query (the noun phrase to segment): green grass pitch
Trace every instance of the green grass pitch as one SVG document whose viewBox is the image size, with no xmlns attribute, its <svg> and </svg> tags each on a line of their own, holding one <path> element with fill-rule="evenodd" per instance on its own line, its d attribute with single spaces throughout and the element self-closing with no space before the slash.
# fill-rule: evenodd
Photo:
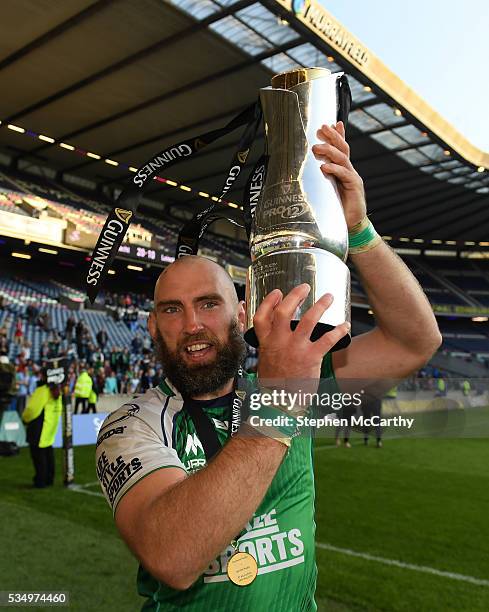
<svg viewBox="0 0 489 612">
<path fill-rule="evenodd" d="M 378 610 L 389 611 L 487 611 L 489 607 L 489 444 L 487 439 L 387 439 L 383 448 L 365 447 L 357 437 L 351 449 L 331 447 L 329 441 L 319 440 L 315 451 L 318 580 L 317 599 L 319 610 L 348 611 Z M 134 611 L 140 608 L 142 600 L 136 593 L 135 580 L 137 564 L 117 535 L 109 508 L 101 496 L 65 490 L 60 482 L 61 453 L 57 452 L 57 484 L 53 489 L 33 490 L 29 488 L 32 472 L 28 450 L 24 448 L 18 457 L 0 458 L 0 498 L 2 555 L 0 590 L 68 590 L 71 598 L 70 609 L 84 611 Z M 88 492 L 99 494 L 95 479 L 93 447 L 76 447 L 76 481 Z M 459 576 L 463 579 L 435 574 L 432 570 Z M 482 580 L 485 584 L 474 584 L 474 579 Z"/>
</svg>

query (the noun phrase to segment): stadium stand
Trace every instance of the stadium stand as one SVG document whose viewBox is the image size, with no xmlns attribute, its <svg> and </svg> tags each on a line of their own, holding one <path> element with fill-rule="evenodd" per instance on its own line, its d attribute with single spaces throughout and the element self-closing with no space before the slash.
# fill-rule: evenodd
<svg viewBox="0 0 489 612">
<path fill-rule="evenodd" d="M 87 300 L 79 278 L 64 282 L 54 274 L 52 278 L 18 276 L 4 273 L 0 278 L 0 293 L 11 315 L 20 316 L 25 322 L 24 336 L 32 345 L 32 358 L 39 361 L 42 344 L 48 341 L 51 330 L 63 335 L 68 317 L 72 315 L 76 322 L 82 320 L 87 324 L 90 340 L 94 345 L 97 331 L 103 328 L 108 332 L 108 349 L 118 346 L 129 346 L 136 332 L 145 338 L 147 314 L 151 307 L 150 298 L 141 294 L 133 294 L 139 314 L 123 312 L 118 294 L 100 293 L 95 310 L 77 310 Z M 451 358 L 445 365 L 448 371 L 460 372 L 468 370 L 464 357 L 473 356 L 481 361 L 473 367 L 484 366 L 484 360 L 489 358 L 489 341 L 486 322 L 476 324 L 468 317 L 457 316 L 457 308 L 483 308 L 489 305 L 489 269 L 485 262 L 476 262 L 470 259 L 437 257 L 433 258 L 402 255 L 413 271 L 435 309 L 448 310 L 438 319 L 445 339 L 440 353 Z M 90 197 L 78 185 L 68 188 L 50 180 L 17 170 L 0 176 L 1 191 L 0 203 L 3 210 L 24 216 L 62 219 L 67 222 L 66 236 L 83 234 L 89 239 L 83 244 L 88 249 L 93 246 L 111 205 L 110 200 L 98 192 Z M 144 250 L 152 246 L 171 261 L 175 246 L 179 227 L 183 223 L 162 214 L 161 218 L 145 216 L 143 221 L 133 227 L 124 244 L 137 245 Z M 227 236 L 207 233 L 201 244 L 201 253 L 214 259 L 223 265 L 230 264 L 244 268 L 249 264 L 248 249 L 245 241 L 234 240 Z M 356 271 L 351 268 L 351 281 L 354 327 L 358 332 L 370 328 L 373 322 L 371 315 L 364 315 L 369 304 Z M 32 322 L 27 322 L 26 310 L 29 305 L 34 305 L 46 313 L 50 323 L 49 330 L 41 329 Z M 12 341 L 10 351 L 12 359 L 18 355 L 19 347 Z M 4 323 L 8 314 L 4 309 L 0 317 L 0 324 Z M 13 339 L 13 326 L 9 331 L 9 341 Z"/>
</svg>

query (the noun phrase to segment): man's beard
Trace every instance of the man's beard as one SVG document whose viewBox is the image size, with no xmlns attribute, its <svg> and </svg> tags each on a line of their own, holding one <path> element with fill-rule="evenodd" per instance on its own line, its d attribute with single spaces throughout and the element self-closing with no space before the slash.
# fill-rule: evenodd
<svg viewBox="0 0 489 612">
<path fill-rule="evenodd" d="M 236 317 L 230 324 L 227 342 L 220 342 L 217 337 L 209 333 L 204 332 L 193 335 L 187 335 L 184 340 L 185 344 L 202 341 L 212 344 L 216 351 L 216 357 L 211 363 L 203 364 L 188 365 L 180 355 L 181 350 L 185 350 L 181 345 L 173 353 L 168 347 L 158 329 L 155 341 L 155 357 L 162 364 L 165 375 L 184 397 L 193 397 L 214 392 L 224 387 L 227 382 L 236 375 L 239 366 L 243 364 L 246 354 L 246 344 L 240 332 Z"/>
</svg>

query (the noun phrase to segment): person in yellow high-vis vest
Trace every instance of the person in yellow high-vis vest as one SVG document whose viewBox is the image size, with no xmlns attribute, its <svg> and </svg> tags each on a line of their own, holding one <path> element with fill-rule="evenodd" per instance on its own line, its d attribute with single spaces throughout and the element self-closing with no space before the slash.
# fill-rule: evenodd
<svg viewBox="0 0 489 612">
<path fill-rule="evenodd" d="M 97 395 L 94 389 L 92 388 L 90 395 L 88 399 L 88 404 L 87 413 L 91 412 L 96 413 L 97 411 L 96 405 L 97 401 Z"/>
<path fill-rule="evenodd" d="M 34 487 L 41 488 L 53 485 L 54 481 L 55 466 L 53 445 L 62 413 L 62 399 L 59 385 L 53 384 L 45 384 L 38 387 L 29 399 L 25 410 L 22 415 L 22 420 L 27 426 L 27 441 L 30 447 L 30 451 L 35 471 L 33 482 Z"/>
<path fill-rule="evenodd" d="M 93 381 L 87 370 L 83 369 L 79 375 L 76 381 L 74 392 L 75 398 L 75 403 L 74 414 L 78 414 L 78 407 L 81 403 L 82 409 L 82 414 L 88 412 L 88 402 L 93 386 Z"/>
</svg>

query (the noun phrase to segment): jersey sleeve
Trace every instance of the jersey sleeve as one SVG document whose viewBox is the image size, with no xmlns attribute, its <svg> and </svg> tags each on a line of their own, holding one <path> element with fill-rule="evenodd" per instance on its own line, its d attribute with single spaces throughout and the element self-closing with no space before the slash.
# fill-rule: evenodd
<svg viewBox="0 0 489 612">
<path fill-rule="evenodd" d="M 96 471 L 104 494 L 114 514 L 119 502 L 126 492 L 135 484 L 154 471 L 168 467 L 176 467 L 186 471 L 175 450 L 165 445 L 163 441 L 151 427 L 143 420 L 127 412 L 121 416 L 110 415 L 103 424 L 99 432 L 96 449 Z"/>
</svg>

